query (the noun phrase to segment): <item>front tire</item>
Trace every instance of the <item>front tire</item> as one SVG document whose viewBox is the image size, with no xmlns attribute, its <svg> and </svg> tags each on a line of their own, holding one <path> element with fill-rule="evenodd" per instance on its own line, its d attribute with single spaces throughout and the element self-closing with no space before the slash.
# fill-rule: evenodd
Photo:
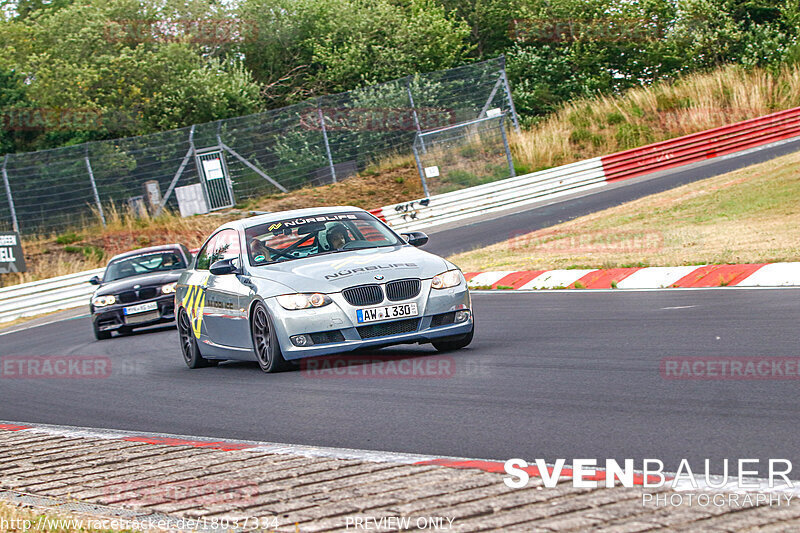
<svg viewBox="0 0 800 533">
<path fill-rule="evenodd" d="M 263 303 L 257 302 L 253 308 L 251 324 L 251 332 L 254 351 L 261 370 L 268 373 L 274 373 L 287 370 L 290 366 L 283 356 L 278 342 L 270 315 Z"/>
<path fill-rule="evenodd" d="M 190 369 L 202 368 L 212 366 L 210 361 L 202 357 L 191 327 L 191 322 L 185 309 L 180 309 L 177 323 L 183 357 L 184 361 Z"/>
<path fill-rule="evenodd" d="M 442 352 L 447 352 L 461 349 L 467 346 L 472 342 L 474 334 L 474 321 L 473 323 L 473 327 L 467 334 L 455 337 L 446 337 L 432 342 L 432 344 L 437 351 Z"/>
</svg>

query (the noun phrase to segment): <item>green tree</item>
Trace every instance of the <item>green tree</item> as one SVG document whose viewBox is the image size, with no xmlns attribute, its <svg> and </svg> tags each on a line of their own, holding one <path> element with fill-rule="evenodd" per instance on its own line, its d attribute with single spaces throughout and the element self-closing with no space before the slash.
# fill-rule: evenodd
<svg viewBox="0 0 800 533">
<path fill-rule="evenodd" d="M 457 66 L 463 62 L 468 51 L 467 40 L 469 29 L 463 21 L 451 18 L 443 7 L 429 0 L 411 0 L 407 2 L 352 0 L 245 0 L 237 13 L 241 20 L 254 28 L 251 39 L 241 46 L 246 66 L 263 85 L 262 92 L 272 108 L 315 96 L 336 92 L 401 77 L 413 72 L 423 72 Z"/>
</svg>

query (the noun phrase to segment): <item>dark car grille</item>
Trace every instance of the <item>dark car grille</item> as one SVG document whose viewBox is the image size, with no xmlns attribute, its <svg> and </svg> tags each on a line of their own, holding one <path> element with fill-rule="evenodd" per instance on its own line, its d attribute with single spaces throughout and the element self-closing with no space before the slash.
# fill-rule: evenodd
<svg viewBox="0 0 800 533">
<path fill-rule="evenodd" d="M 387 298 L 391 301 L 397 301 L 409 299 L 416 297 L 419 293 L 421 288 L 421 283 L 419 279 L 406 279 L 404 280 L 393 281 L 386 284 L 386 290 Z"/>
<path fill-rule="evenodd" d="M 136 291 L 125 291 L 118 294 L 116 299 L 121 303 L 125 304 L 142 300 L 146 300 L 156 298 L 159 294 L 158 288 L 154 287 L 147 288 L 143 288 Z"/>
<path fill-rule="evenodd" d="M 343 296 L 351 305 L 358 306 L 375 305 L 383 301 L 383 292 L 380 286 L 376 284 L 370 285 L 363 285 L 349 288 L 342 291 Z"/>
<path fill-rule="evenodd" d="M 138 297 L 135 291 L 126 291 L 118 294 L 118 299 L 120 303 L 131 303 L 137 301 Z"/>
<path fill-rule="evenodd" d="M 418 330 L 419 318 L 370 325 L 358 327 L 357 329 L 362 339 L 373 338 L 413 332 Z"/>
</svg>

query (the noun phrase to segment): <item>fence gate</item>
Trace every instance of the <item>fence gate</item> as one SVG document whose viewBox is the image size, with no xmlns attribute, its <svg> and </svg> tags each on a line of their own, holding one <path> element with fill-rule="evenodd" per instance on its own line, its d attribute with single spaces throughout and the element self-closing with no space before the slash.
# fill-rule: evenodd
<svg viewBox="0 0 800 533">
<path fill-rule="evenodd" d="M 196 163 L 206 197 L 208 209 L 213 211 L 234 206 L 233 190 L 223 152 L 220 148 L 216 147 L 196 152 Z"/>
</svg>

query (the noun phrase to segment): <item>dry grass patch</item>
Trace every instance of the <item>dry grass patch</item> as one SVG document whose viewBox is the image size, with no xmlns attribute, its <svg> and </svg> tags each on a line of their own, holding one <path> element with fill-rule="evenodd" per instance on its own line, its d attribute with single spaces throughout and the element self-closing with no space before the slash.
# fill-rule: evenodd
<svg viewBox="0 0 800 533">
<path fill-rule="evenodd" d="M 532 171 L 608 154 L 717 127 L 800 106 L 800 66 L 786 67 L 775 73 L 759 69 L 748 70 L 738 66 L 728 66 L 709 73 L 697 73 L 644 88 L 630 90 L 623 95 L 574 100 L 529 130 L 512 136 L 512 147 L 515 163 Z"/>
<path fill-rule="evenodd" d="M 30 236 L 23 239 L 23 247 L 28 273 L 3 275 L 3 285 L 11 285 L 103 267 L 111 256 L 133 249 L 176 242 L 182 243 L 191 248 L 197 248 L 215 228 L 228 221 L 248 216 L 251 211 L 279 211 L 319 206 L 350 205 L 369 209 L 423 196 L 422 187 L 415 167 L 404 158 L 398 156 L 382 163 L 381 167 L 369 168 L 363 174 L 334 184 L 318 187 L 311 187 L 249 201 L 239 209 L 186 218 L 167 211 L 157 218 L 139 218 L 128 210 L 121 211 L 111 205 L 104 209 L 107 224 L 105 228 L 98 224 L 78 229 L 66 230 L 62 233 L 43 236 Z"/>
<path fill-rule="evenodd" d="M 449 259 L 466 271 L 555 269 L 560 268 L 610 268 L 632 266 L 659 266 L 800 261 L 800 153 L 794 153 L 774 160 L 647 197 L 542 230 L 520 235 L 509 235 L 509 240 L 486 248 L 453 256 Z"/>
</svg>

